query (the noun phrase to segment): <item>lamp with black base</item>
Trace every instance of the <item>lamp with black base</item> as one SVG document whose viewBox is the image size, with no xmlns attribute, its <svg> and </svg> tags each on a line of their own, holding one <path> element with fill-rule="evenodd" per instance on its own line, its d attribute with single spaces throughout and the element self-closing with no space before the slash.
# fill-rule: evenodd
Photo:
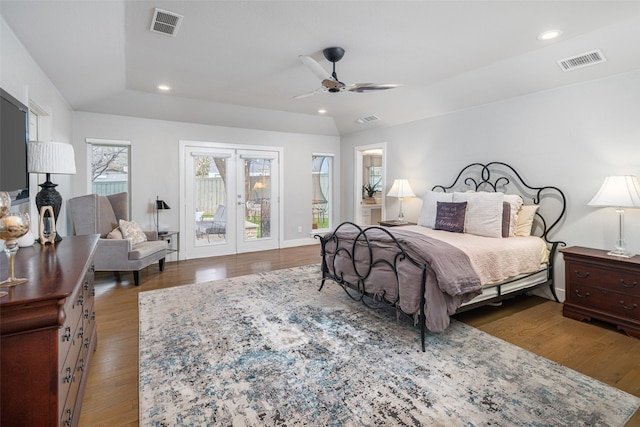
<svg viewBox="0 0 640 427">
<path fill-rule="evenodd" d="M 28 143 L 28 171 L 31 173 L 46 173 L 46 178 L 45 182 L 39 185 L 41 189 L 36 196 L 36 205 L 40 213 L 43 206 L 49 206 L 53 207 L 54 221 L 56 224 L 62 204 L 62 197 L 56 189 L 57 185 L 51 182 L 50 174 L 75 174 L 76 172 L 73 146 L 69 144 L 56 142 L 49 142 L 33 141 Z M 55 242 L 63 240 L 58 232 L 55 238 Z"/>
<path fill-rule="evenodd" d="M 160 235 L 164 235 L 168 233 L 168 231 L 160 231 L 159 228 L 159 210 L 166 210 L 170 209 L 169 205 L 163 200 L 159 200 L 158 195 L 155 202 L 156 216 L 156 226 L 157 234 Z"/>
</svg>

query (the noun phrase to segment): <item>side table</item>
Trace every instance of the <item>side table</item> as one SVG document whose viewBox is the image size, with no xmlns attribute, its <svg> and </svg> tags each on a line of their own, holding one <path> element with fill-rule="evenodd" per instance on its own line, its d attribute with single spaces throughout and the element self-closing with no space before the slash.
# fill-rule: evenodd
<svg viewBox="0 0 640 427">
<path fill-rule="evenodd" d="M 388 220 L 386 221 L 381 221 L 380 220 L 379 225 L 389 227 L 403 226 L 410 225 L 416 225 L 416 223 L 412 222 L 401 221 L 395 220 Z"/>
<path fill-rule="evenodd" d="M 163 234 L 158 234 L 159 239 L 167 242 L 168 244 L 167 254 L 176 253 L 177 261 L 179 261 L 180 244 L 180 240 L 179 231 L 169 231 L 165 232 L 160 232 Z"/>
<path fill-rule="evenodd" d="M 635 256 L 631 258 L 621 258 L 610 256 L 603 250 L 580 247 L 561 248 L 565 262 L 565 275 L 566 299 L 563 306 L 563 316 L 578 320 L 589 320 L 593 318 L 614 324 L 628 335 L 633 337 L 640 338 L 640 256 Z"/>
</svg>

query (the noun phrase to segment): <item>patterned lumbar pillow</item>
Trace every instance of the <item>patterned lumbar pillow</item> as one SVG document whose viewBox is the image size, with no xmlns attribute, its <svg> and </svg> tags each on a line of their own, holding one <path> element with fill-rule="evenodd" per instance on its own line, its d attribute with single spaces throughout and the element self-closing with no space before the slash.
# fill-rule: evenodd
<svg viewBox="0 0 640 427">
<path fill-rule="evenodd" d="M 147 241 L 146 235 L 135 221 L 126 221 L 121 219 L 119 222 L 119 227 L 124 238 L 131 241 L 131 244 L 134 244 L 142 242 Z"/>
<path fill-rule="evenodd" d="M 467 202 L 453 203 L 455 202 L 437 202 L 437 211 L 434 229 L 460 233 L 464 233 L 465 217 Z"/>
</svg>

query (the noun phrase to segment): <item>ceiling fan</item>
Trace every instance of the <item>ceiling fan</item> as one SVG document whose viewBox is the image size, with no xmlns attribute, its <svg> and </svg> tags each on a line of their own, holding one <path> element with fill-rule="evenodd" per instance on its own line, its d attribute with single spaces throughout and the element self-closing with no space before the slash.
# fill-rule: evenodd
<svg viewBox="0 0 640 427">
<path fill-rule="evenodd" d="M 296 99 L 307 97 L 319 93 L 327 92 L 334 93 L 349 91 L 350 92 L 363 93 L 373 91 L 378 91 L 392 89 L 401 86 L 401 84 L 395 83 L 366 83 L 346 84 L 340 81 L 336 73 L 336 62 L 340 61 L 344 56 L 345 50 L 340 47 L 330 47 L 323 50 L 323 54 L 326 59 L 333 64 L 333 70 L 331 74 L 323 68 L 316 60 L 309 56 L 303 55 L 299 55 L 299 59 L 321 80 L 322 86 L 314 91 L 295 96 Z"/>
</svg>

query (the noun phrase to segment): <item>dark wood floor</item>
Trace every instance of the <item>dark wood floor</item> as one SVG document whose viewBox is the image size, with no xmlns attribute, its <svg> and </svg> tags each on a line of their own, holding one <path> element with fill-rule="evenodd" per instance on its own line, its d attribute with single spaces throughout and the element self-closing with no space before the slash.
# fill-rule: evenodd
<svg viewBox="0 0 640 427">
<path fill-rule="evenodd" d="M 79 426 L 138 426 L 138 292 L 268 271 L 320 262 L 319 246 L 306 246 L 279 250 L 167 263 L 164 272 L 160 273 L 156 264 L 141 272 L 141 287 L 134 287 L 131 274 L 123 274 L 119 280 L 112 274 L 96 273 L 96 305 L 98 332 L 98 346 L 93 359 Z M 632 394 L 640 397 L 640 340 L 628 337 L 603 323 L 583 323 L 562 317 L 560 304 L 536 297 L 522 297 L 507 302 L 501 307 L 484 307 L 456 316 L 457 319 L 502 339 Z M 627 426 L 640 426 L 640 412 L 636 414 Z"/>
</svg>

